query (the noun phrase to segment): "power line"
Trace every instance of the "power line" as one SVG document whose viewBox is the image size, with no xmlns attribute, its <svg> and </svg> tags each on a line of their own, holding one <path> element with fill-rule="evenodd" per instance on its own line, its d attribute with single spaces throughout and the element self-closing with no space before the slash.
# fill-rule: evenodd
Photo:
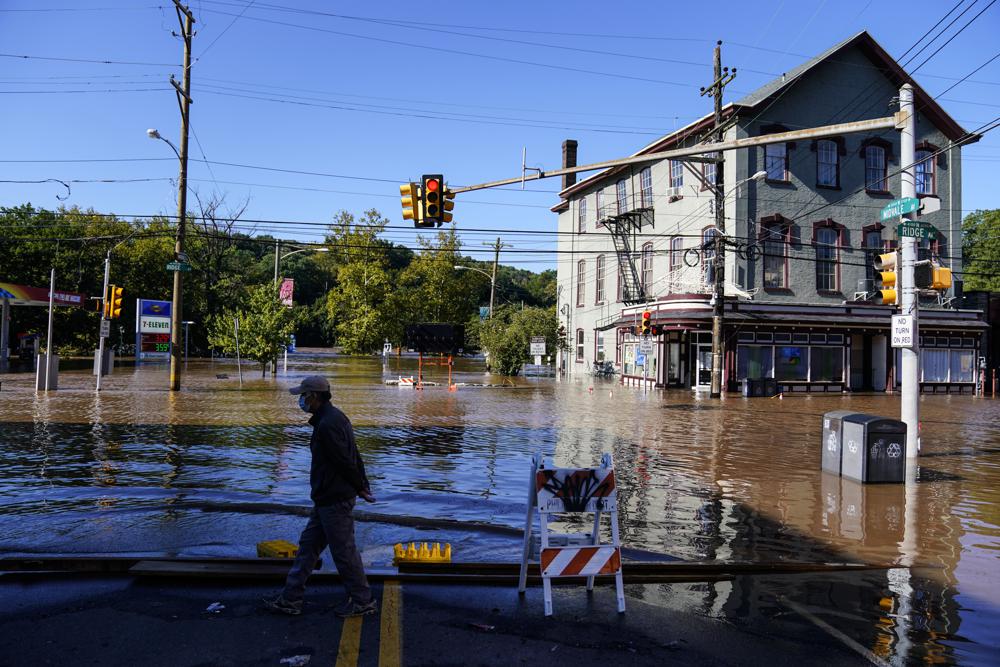
<svg viewBox="0 0 1000 667">
<path fill-rule="evenodd" d="M 0 53 L 0 57 L 19 59 L 85 63 L 111 65 L 148 66 L 179 67 L 174 63 L 163 63 L 145 62 L 127 61 L 105 60 L 58 57 L 18 54 Z"/>
</svg>

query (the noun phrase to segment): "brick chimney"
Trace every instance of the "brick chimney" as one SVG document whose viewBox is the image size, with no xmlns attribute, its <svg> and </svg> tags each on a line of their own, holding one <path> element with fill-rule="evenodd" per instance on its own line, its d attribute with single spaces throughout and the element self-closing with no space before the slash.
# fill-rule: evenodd
<svg viewBox="0 0 1000 667">
<path fill-rule="evenodd" d="M 571 139 L 567 139 L 562 144 L 562 168 L 577 167 L 577 155 L 578 141 Z M 562 175 L 562 189 L 566 189 L 576 183 L 576 173 Z"/>
</svg>

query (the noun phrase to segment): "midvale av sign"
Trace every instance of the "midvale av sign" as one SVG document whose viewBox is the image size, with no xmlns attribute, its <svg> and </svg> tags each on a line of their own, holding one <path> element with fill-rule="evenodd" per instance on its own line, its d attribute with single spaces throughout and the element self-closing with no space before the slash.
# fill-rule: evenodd
<svg viewBox="0 0 1000 667">
<path fill-rule="evenodd" d="M 137 308 L 136 360 L 162 360 L 169 359 L 171 326 L 171 301 L 164 301 L 137 299 Z"/>
</svg>

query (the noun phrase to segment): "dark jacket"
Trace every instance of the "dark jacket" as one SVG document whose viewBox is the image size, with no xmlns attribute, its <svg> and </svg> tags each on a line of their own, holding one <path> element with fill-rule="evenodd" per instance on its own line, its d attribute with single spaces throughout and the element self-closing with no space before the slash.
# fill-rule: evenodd
<svg viewBox="0 0 1000 667">
<path fill-rule="evenodd" d="M 312 458 L 310 474 L 311 498 L 317 506 L 329 505 L 339 501 L 356 498 L 361 491 L 369 488 L 364 465 L 357 448 L 351 423 L 344 413 L 326 401 L 308 421 L 313 428 L 310 444 Z"/>
</svg>

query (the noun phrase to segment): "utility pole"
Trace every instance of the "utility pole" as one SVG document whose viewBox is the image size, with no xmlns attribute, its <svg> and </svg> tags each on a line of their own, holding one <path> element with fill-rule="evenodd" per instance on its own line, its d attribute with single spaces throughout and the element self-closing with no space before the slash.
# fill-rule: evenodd
<svg viewBox="0 0 1000 667">
<path fill-rule="evenodd" d="M 174 0 L 176 12 L 183 32 L 184 48 L 184 58 L 183 79 L 181 85 L 171 76 L 170 81 L 176 92 L 181 114 L 181 130 L 179 155 L 180 167 L 178 183 L 178 224 L 175 246 L 175 261 L 186 261 L 184 250 L 186 227 L 187 164 L 188 150 L 189 112 L 191 102 L 190 93 L 191 47 L 192 42 L 194 18 L 189 8 Z M 182 369 L 180 332 L 182 319 L 182 280 L 183 272 L 174 270 L 174 277 L 171 314 L 170 391 L 180 391 Z"/>
<path fill-rule="evenodd" d="M 97 368 L 96 391 L 101 391 L 101 379 L 104 372 L 104 367 L 105 337 L 104 332 L 105 322 L 108 318 L 109 312 L 109 305 L 108 294 L 110 270 L 110 260 L 111 248 L 107 252 L 104 267 L 103 289 L 101 300 L 101 328 L 99 342 Z"/>
<path fill-rule="evenodd" d="M 723 161 L 722 152 L 716 153 L 714 192 L 715 210 L 714 264 L 712 339 L 712 361 L 710 398 L 720 398 L 722 389 L 722 374 L 724 354 L 724 277 L 725 273 L 724 244 L 725 230 Z M 713 83 L 709 87 L 701 89 L 701 95 L 712 94 L 714 102 L 715 143 L 723 143 L 722 112 L 722 103 L 724 87 L 736 76 L 736 69 L 723 68 L 721 64 L 721 39 L 714 49 Z"/>
<path fill-rule="evenodd" d="M 906 458 L 915 460 L 918 454 L 919 416 L 919 377 L 920 373 L 918 348 L 919 336 L 918 316 L 919 304 L 914 274 L 917 257 L 917 238 L 903 236 L 900 240 L 901 254 L 900 288 L 901 294 L 901 314 L 913 316 L 913 347 L 901 349 L 901 419 L 907 426 Z M 913 88 L 905 83 L 900 90 L 900 111 L 903 116 L 900 153 L 901 167 L 901 198 L 916 198 L 916 192 L 914 172 L 916 123 L 913 100 Z"/>
<path fill-rule="evenodd" d="M 499 237 L 498 237 L 492 247 L 494 248 L 495 253 L 495 257 L 493 265 L 491 281 L 490 306 L 490 319 L 492 319 L 494 310 L 494 303 L 496 279 L 500 250 L 504 245 Z"/>
</svg>

